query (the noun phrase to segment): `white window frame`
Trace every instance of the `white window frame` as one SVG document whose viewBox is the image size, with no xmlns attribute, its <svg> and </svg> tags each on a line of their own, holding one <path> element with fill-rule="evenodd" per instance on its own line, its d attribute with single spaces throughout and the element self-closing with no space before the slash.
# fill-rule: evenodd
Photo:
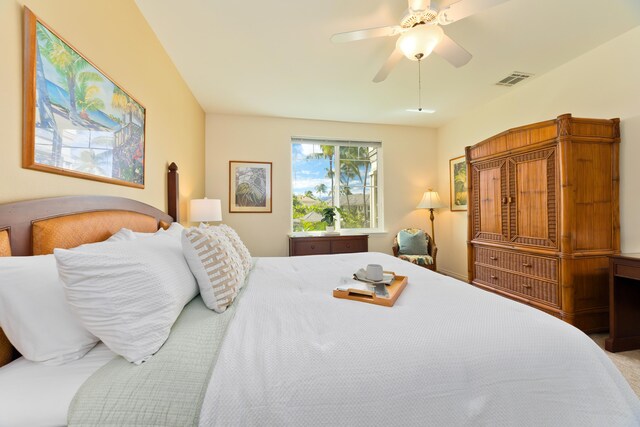
<svg viewBox="0 0 640 427">
<path fill-rule="evenodd" d="M 384 181 L 383 174 L 383 141 L 360 140 L 336 138 L 304 137 L 297 136 L 291 137 L 291 146 L 294 144 L 303 144 L 328 145 L 339 147 L 342 146 L 358 146 L 377 147 L 377 160 L 376 164 L 377 170 L 377 206 L 378 218 L 377 227 L 373 228 L 342 228 L 339 221 L 336 231 L 344 231 L 347 233 L 357 233 L 368 234 L 385 233 L 384 222 L 384 192 L 383 185 Z M 334 169 L 336 172 L 336 177 L 339 173 L 340 157 L 340 150 L 336 150 Z M 290 202 L 289 209 L 290 229 L 293 233 L 293 204 Z M 338 206 L 340 201 L 339 199 L 340 179 L 336 179 L 334 185 L 333 194 L 338 194 Z M 292 148 L 290 146 L 290 177 L 293 170 Z M 290 195 L 293 195 L 293 178 L 290 179 Z M 322 232 L 313 232 L 307 232 L 313 234 Z"/>
</svg>

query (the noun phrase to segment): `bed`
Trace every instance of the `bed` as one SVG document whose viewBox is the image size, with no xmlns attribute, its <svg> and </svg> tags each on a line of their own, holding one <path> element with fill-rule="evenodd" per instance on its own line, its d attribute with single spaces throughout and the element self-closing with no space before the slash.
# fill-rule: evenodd
<svg viewBox="0 0 640 427">
<path fill-rule="evenodd" d="M 14 360 L 0 368 L 0 425 L 355 425 L 502 425 L 625 426 L 640 425 L 640 402 L 604 352 L 586 335 L 569 325 L 542 312 L 381 253 L 360 253 L 285 258 L 255 258 L 249 275 L 231 307 L 222 314 L 206 309 L 198 295 L 184 307 L 163 347 L 142 365 L 131 364 L 99 342 L 84 357 L 53 367 L 18 356 L 0 333 L 0 354 Z M 0 255 L 27 256 L 104 239 L 123 227 L 150 233 L 169 225 L 172 217 L 150 206 L 126 199 L 73 197 L 0 205 Z M 407 287 L 392 308 L 333 298 L 332 290 L 357 269 L 374 262 L 409 278 Z M 77 233 L 79 223 L 88 234 Z"/>
</svg>

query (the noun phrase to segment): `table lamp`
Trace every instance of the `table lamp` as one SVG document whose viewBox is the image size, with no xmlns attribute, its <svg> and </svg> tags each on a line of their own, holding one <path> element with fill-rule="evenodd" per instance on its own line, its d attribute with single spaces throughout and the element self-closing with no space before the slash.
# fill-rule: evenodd
<svg viewBox="0 0 640 427">
<path fill-rule="evenodd" d="M 221 201 L 218 199 L 209 199 L 206 198 L 202 199 L 192 199 L 190 202 L 190 222 L 199 222 L 207 224 L 210 221 L 222 221 Z"/>
</svg>

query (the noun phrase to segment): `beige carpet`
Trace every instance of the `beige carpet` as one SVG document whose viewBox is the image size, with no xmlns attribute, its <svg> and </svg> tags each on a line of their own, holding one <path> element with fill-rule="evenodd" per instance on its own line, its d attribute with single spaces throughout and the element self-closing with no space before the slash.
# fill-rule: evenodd
<svg viewBox="0 0 640 427">
<path fill-rule="evenodd" d="M 634 350 L 615 353 L 605 352 L 619 369 L 637 395 L 640 397 L 640 349 L 638 350 Z M 593 334 L 589 336 L 604 350 L 604 342 L 608 335 L 609 334 Z"/>
</svg>

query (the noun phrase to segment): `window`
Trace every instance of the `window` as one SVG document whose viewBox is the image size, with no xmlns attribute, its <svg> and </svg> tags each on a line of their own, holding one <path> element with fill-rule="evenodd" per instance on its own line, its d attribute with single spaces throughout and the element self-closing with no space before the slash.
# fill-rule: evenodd
<svg viewBox="0 0 640 427">
<path fill-rule="evenodd" d="M 383 231 L 381 173 L 381 142 L 362 142 L 335 140 L 324 140 L 304 138 L 292 138 L 292 231 L 318 231 L 325 230 L 326 224 L 321 222 L 323 209 L 330 206 L 335 206 L 341 209 L 339 228 L 343 230 L 366 231 Z"/>
</svg>

